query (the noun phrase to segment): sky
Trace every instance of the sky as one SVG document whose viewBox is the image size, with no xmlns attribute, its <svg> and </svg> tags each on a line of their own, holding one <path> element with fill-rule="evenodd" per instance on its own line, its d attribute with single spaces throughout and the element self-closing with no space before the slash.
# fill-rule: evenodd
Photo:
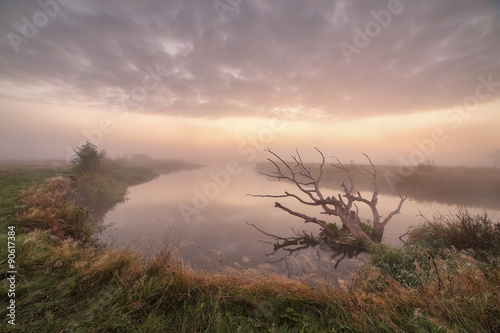
<svg viewBox="0 0 500 333">
<path fill-rule="evenodd" d="M 73 149 L 88 140 L 115 157 L 133 153 L 145 153 L 158 158 L 178 158 L 196 162 L 222 162 L 232 159 L 244 162 L 260 161 L 267 157 L 266 147 L 287 157 L 298 149 L 306 160 L 317 161 L 316 146 L 328 156 L 335 156 L 346 162 L 362 162 L 366 152 L 377 164 L 419 164 L 427 161 L 443 165 L 473 165 L 500 166 L 500 7 L 498 0 L 358 0 L 307 1 L 219 0 L 212 1 L 110 0 L 2 0 L 0 4 L 0 159 L 69 159 Z"/>
</svg>

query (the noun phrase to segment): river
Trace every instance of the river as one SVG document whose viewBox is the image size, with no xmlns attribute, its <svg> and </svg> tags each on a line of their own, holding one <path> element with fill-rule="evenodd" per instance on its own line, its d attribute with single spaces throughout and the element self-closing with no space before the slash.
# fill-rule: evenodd
<svg viewBox="0 0 500 333">
<path fill-rule="evenodd" d="M 278 199 L 252 197 L 247 194 L 282 194 L 286 191 L 298 193 L 293 184 L 270 180 L 256 172 L 252 165 L 241 166 L 231 175 L 225 171 L 226 165 L 215 165 L 204 168 L 162 175 L 153 181 L 129 188 L 127 199 L 105 215 L 104 224 L 109 226 L 99 237 L 111 248 L 131 247 L 150 254 L 155 253 L 164 246 L 167 250 L 175 246 L 184 260 L 197 267 L 212 268 L 222 265 L 232 265 L 236 267 L 256 267 L 262 265 L 272 265 L 281 272 L 291 275 L 309 273 L 341 277 L 346 275 L 367 259 L 367 254 L 348 247 L 331 248 L 317 244 L 295 243 L 289 239 L 299 233 L 318 235 L 319 227 L 313 224 L 305 224 L 302 220 L 274 207 L 274 202 Z M 400 236 L 407 232 L 408 228 L 424 221 L 420 214 L 432 219 L 434 213 L 450 214 L 457 211 L 457 206 L 435 203 L 418 202 L 409 199 L 404 204 L 400 214 L 394 216 L 386 227 L 383 243 L 393 246 L 401 246 Z M 379 212 L 384 215 L 396 208 L 399 201 L 397 196 L 379 195 Z M 323 217 L 312 207 L 302 207 L 297 202 L 287 198 L 279 201 L 304 213 Z M 470 214 L 482 214 L 486 209 L 468 207 Z M 360 217 L 370 218 L 369 211 L 360 206 Z M 283 238 L 279 240 L 258 231 L 255 227 L 267 233 Z M 324 194 L 331 195 L 338 192 L 325 188 Z M 492 216 L 496 211 L 486 210 Z"/>
</svg>

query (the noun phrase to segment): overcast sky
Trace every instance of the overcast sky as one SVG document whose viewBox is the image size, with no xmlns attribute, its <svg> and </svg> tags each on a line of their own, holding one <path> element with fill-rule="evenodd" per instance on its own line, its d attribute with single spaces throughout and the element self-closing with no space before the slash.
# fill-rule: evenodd
<svg viewBox="0 0 500 333">
<path fill-rule="evenodd" d="M 373 154 L 380 163 L 417 159 L 415 150 L 422 150 L 428 159 L 443 164 L 493 164 L 492 154 L 500 148 L 500 37 L 499 0 L 452 0 L 430 1 L 405 0 L 269 1 L 243 0 L 192 1 L 74 0 L 0 1 L 0 158 L 65 158 L 68 149 L 89 138 L 115 155 L 142 151 L 155 156 L 198 160 L 210 157 L 252 159 L 251 146 L 260 154 L 264 146 L 289 154 L 297 147 L 309 151 L 316 145 L 330 154 L 354 160 L 364 152 Z"/>
</svg>

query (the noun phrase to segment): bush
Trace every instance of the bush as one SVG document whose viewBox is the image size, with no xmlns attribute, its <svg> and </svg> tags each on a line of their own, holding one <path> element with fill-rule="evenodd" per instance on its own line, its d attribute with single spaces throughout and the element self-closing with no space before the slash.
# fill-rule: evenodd
<svg viewBox="0 0 500 333">
<path fill-rule="evenodd" d="M 114 205 L 118 200 L 113 196 L 109 182 L 101 175 L 96 173 L 94 174 L 84 174 L 76 178 L 74 185 L 80 195 L 85 201 L 85 206 L 91 209 L 99 209 Z M 119 199 L 123 199 L 122 195 Z"/>
<path fill-rule="evenodd" d="M 410 231 L 409 234 L 408 244 L 418 245 L 427 248 L 433 252 L 438 253 L 443 249 L 448 249 L 465 250 L 471 253 L 477 259 L 483 261 L 489 261 L 488 257 L 498 257 L 500 254 L 500 223 L 491 221 L 487 214 L 472 216 L 466 210 L 460 209 L 455 216 L 444 216 L 440 215 L 434 218 L 434 222 L 428 221 Z"/>
<path fill-rule="evenodd" d="M 393 249 L 381 244 L 373 244 L 370 249 L 371 255 L 371 263 L 380 269 L 384 275 L 393 279 L 404 286 L 415 288 L 422 288 L 432 275 L 439 271 L 455 270 L 461 267 L 472 267 L 481 268 L 482 273 L 492 284 L 500 281 L 500 224 L 492 222 L 486 214 L 482 215 L 472 216 L 465 210 L 460 210 L 454 217 L 447 217 L 439 216 L 434 223 L 429 221 L 409 231 L 409 241 L 401 248 Z M 439 283 L 444 283 L 444 278 Z M 447 273 L 449 278 L 451 273 Z"/>
<path fill-rule="evenodd" d="M 85 144 L 75 150 L 76 155 L 71 162 L 72 163 L 74 172 L 78 174 L 95 173 L 99 171 L 101 167 L 102 160 L 105 158 L 106 154 L 105 150 L 98 151 L 95 145 L 87 141 Z"/>
</svg>

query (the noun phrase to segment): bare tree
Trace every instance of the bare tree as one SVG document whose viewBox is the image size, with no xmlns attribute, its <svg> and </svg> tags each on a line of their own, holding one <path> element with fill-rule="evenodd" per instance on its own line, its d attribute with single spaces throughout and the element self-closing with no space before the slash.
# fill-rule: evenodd
<svg viewBox="0 0 500 333">
<path fill-rule="evenodd" d="M 348 184 L 341 182 L 342 192 L 331 196 L 324 196 L 320 188 L 320 182 L 322 178 L 325 161 L 325 157 L 319 149 L 315 148 L 321 156 L 321 162 L 316 177 L 304 163 L 298 151 L 292 158 L 296 165 L 292 167 L 290 163 L 286 161 L 269 149 L 267 151 L 274 156 L 275 160 L 267 158 L 274 165 L 275 171 L 271 173 L 260 172 L 271 178 L 280 180 L 284 179 L 293 182 L 306 198 L 287 192 L 281 195 L 251 195 L 255 197 L 286 198 L 293 198 L 302 204 L 321 208 L 320 214 L 339 217 L 344 228 L 356 239 L 362 239 L 368 241 L 381 241 L 385 227 L 394 215 L 399 213 L 407 196 L 400 196 L 400 201 L 396 209 L 389 213 L 383 220 L 377 208 L 379 188 L 377 182 L 378 171 L 368 156 L 364 154 L 371 166 L 371 170 L 364 170 L 372 176 L 374 188 L 371 199 L 364 198 L 359 191 L 354 194 L 354 183 L 349 170 L 336 158 L 337 163 L 330 165 L 345 172 L 348 178 Z M 355 203 L 361 203 L 366 205 L 370 208 L 373 219 L 372 226 L 376 234 L 372 240 L 360 226 L 359 211 Z M 294 216 L 304 219 L 304 223 L 314 223 L 319 225 L 324 231 L 328 232 L 328 222 L 299 212 L 284 206 L 280 202 L 275 202 L 275 207 L 279 208 Z"/>
</svg>

